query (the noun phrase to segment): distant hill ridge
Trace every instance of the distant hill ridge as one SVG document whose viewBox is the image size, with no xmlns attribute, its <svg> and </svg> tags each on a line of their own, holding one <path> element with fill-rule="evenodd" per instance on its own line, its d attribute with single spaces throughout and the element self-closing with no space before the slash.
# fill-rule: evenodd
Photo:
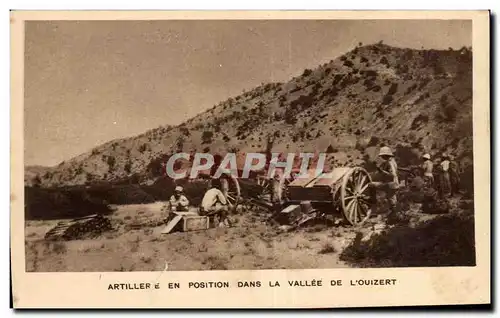
<svg viewBox="0 0 500 318">
<path fill-rule="evenodd" d="M 359 46 L 339 57 L 314 69 L 306 69 L 302 74 L 285 83 L 268 83 L 221 102 L 210 109 L 177 126 L 166 126 L 153 129 L 135 137 L 113 140 L 51 168 L 27 168 L 25 183 L 30 186 L 34 182 L 43 186 L 68 185 L 81 185 L 95 182 L 132 178 L 142 181 L 157 178 L 160 163 L 172 153 L 182 151 L 229 152 L 260 152 L 265 150 L 267 138 L 274 135 L 273 151 L 286 152 L 308 151 L 325 151 L 329 153 L 329 164 L 335 166 L 360 164 L 375 156 L 376 148 L 382 143 L 395 147 L 399 145 L 434 154 L 451 150 L 463 163 L 472 164 L 472 51 L 465 47 L 459 50 L 419 50 L 393 47 L 379 43 L 374 45 Z"/>
</svg>

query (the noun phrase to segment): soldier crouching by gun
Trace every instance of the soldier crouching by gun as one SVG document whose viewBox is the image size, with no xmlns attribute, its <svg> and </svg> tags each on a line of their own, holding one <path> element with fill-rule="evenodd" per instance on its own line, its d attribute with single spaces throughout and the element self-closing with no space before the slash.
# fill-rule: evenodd
<svg viewBox="0 0 500 318">
<path fill-rule="evenodd" d="M 372 199 L 374 203 L 376 200 L 376 194 L 377 190 L 381 190 L 386 193 L 386 197 L 390 204 L 390 213 L 397 212 L 397 198 L 396 194 L 399 187 L 398 168 L 392 152 L 389 147 L 381 147 L 379 154 L 379 156 L 383 161 L 377 168 L 382 177 L 381 176 L 382 181 L 377 181 L 371 182 L 371 187 L 370 185 Z"/>
</svg>

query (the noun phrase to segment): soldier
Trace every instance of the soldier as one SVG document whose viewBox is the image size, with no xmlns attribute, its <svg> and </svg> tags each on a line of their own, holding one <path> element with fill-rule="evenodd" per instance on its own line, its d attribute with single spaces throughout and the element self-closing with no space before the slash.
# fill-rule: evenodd
<svg viewBox="0 0 500 318">
<path fill-rule="evenodd" d="M 441 164 L 441 160 L 440 158 L 436 158 L 434 164 L 434 173 L 435 177 L 434 182 L 435 180 L 434 186 L 437 191 L 439 195 L 439 197 L 443 197 L 443 183 L 444 185 L 443 178 L 443 173 Z"/>
<path fill-rule="evenodd" d="M 397 164 L 394 158 L 394 155 L 389 147 L 383 146 L 379 152 L 379 156 L 383 161 L 381 165 L 376 167 L 382 176 L 382 181 L 374 182 L 371 183 L 372 193 L 372 198 L 376 198 L 376 189 L 379 189 L 385 192 L 388 200 L 390 204 L 391 213 L 396 212 L 397 204 L 397 198 L 396 193 L 399 186 L 399 179 L 397 171 Z"/>
<path fill-rule="evenodd" d="M 221 181 L 217 179 L 213 179 L 211 183 L 211 187 L 205 194 L 202 200 L 200 207 L 200 215 L 213 216 L 218 216 L 219 222 L 218 226 L 221 227 L 226 226 L 230 226 L 229 220 L 227 216 L 228 212 L 232 205 L 226 198 L 222 191 L 222 185 Z"/>
<path fill-rule="evenodd" d="M 423 175 L 424 180 L 426 185 L 426 187 L 433 187 L 434 183 L 433 166 L 433 162 L 429 159 L 431 159 L 430 154 L 426 153 L 422 157 L 424 161 L 422 165 Z"/>
<path fill-rule="evenodd" d="M 450 179 L 451 191 L 451 195 L 456 194 L 459 192 L 460 186 L 460 169 L 457 162 L 455 160 L 454 156 L 450 155 L 449 158 L 449 169 Z"/>
<path fill-rule="evenodd" d="M 442 155 L 442 160 L 440 164 L 442 173 L 442 194 L 445 196 L 450 196 L 451 194 L 451 188 L 450 175 L 449 171 L 450 165 L 449 157 L 446 153 Z"/>
<path fill-rule="evenodd" d="M 171 196 L 169 201 L 170 203 L 170 211 L 175 212 L 184 211 L 188 211 L 189 201 L 187 198 L 184 194 L 183 187 L 179 186 L 176 186 L 174 190 L 174 194 Z"/>
</svg>

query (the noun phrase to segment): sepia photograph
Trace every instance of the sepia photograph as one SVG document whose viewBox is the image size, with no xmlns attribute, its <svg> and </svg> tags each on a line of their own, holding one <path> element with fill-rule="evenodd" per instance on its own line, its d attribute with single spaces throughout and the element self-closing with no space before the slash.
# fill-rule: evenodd
<svg viewBox="0 0 500 318">
<path fill-rule="evenodd" d="M 473 32 L 474 13 L 488 21 L 488 12 L 474 12 L 453 18 L 363 18 L 361 14 L 350 17 L 284 18 L 217 18 L 85 19 L 35 19 L 23 21 L 22 53 L 18 58 L 22 66 L 21 105 L 15 107 L 22 121 L 18 158 L 24 177 L 19 193 L 22 221 L 23 241 L 19 251 L 24 263 L 23 273 L 173 272 L 196 272 L 198 279 L 186 282 L 187 289 L 259 288 L 273 283 L 247 275 L 231 283 L 200 278 L 203 273 L 254 270 L 385 270 L 385 274 L 343 282 L 352 286 L 391 288 L 397 281 L 390 273 L 398 268 L 456 268 L 463 271 L 478 267 L 478 235 L 489 242 L 489 200 L 478 202 L 477 189 L 488 190 L 489 174 L 489 135 L 478 135 L 477 120 L 488 121 L 489 102 L 476 103 L 476 58 L 490 49 L 485 45 L 476 47 Z M 150 289 L 150 285 L 116 279 L 104 289 Z M 322 284 L 285 275 L 282 285 L 314 288 Z M 478 212 L 485 227 L 478 233 Z M 328 286 L 342 285 L 332 277 Z M 488 65 L 483 75 L 488 80 Z M 482 253 L 490 254 L 483 244 Z"/>
</svg>

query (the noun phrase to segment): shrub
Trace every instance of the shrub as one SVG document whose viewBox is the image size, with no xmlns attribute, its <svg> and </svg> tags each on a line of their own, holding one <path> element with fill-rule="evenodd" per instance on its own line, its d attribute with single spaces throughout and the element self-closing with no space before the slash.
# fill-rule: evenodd
<svg viewBox="0 0 500 318">
<path fill-rule="evenodd" d="M 378 76 L 378 72 L 375 70 L 367 70 L 364 72 L 365 76 L 370 77 L 376 77 Z"/>
<path fill-rule="evenodd" d="M 202 144 L 208 144 L 212 143 L 213 133 L 212 131 L 204 131 L 202 134 L 201 139 L 202 137 Z"/>
<path fill-rule="evenodd" d="M 332 86 L 335 86 L 338 82 L 339 84 L 340 80 L 345 76 L 342 74 L 336 74 L 333 79 L 332 84 Z"/>
<path fill-rule="evenodd" d="M 291 108 L 296 109 L 301 108 L 301 110 L 304 110 L 309 108 L 313 105 L 314 101 L 314 100 L 313 96 L 309 95 L 301 95 L 299 98 L 291 102 L 290 105 Z"/>
<path fill-rule="evenodd" d="M 104 200 L 91 196 L 83 187 L 73 187 L 51 188 L 25 187 L 25 220 L 46 220 L 66 218 L 72 218 L 85 216 L 97 213 L 107 213 L 111 212 Z"/>
<path fill-rule="evenodd" d="M 443 122 L 453 122 L 456 118 L 458 111 L 456 107 L 452 105 L 447 105 L 440 109 L 440 110 L 437 117 L 438 121 Z"/>
<path fill-rule="evenodd" d="M 446 95 L 442 95 L 440 99 L 440 106 L 442 107 L 437 108 L 437 112 L 436 117 L 438 121 L 443 122 L 450 122 L 455 120 L 458 113 L 457 109 L 454 105 L 449 103 Z"/>
<path fill-rule="evenodd" d="M 398 88 L 398 84 L 397 83 L 393 83 L 390 87 L 387 93 L 387 95 L 393 95 L 397 92 Z"/>
<path fill-rule="evenodd" d="M 114 168 L 116 161 L 115 157 L 113 156 L 108 156 L 107 159 L 107 163 L 110 171 L 112 171 Z"/>
<path fill-rule="evenodd" d="M 274 113 L 274 121 L 280 121 L 284 119 L 284 115 L 282 113 L 278 112 Z"/>
<path fill-rule="evenodd" d="M 370 79 L 365 79 L 363 82 L 363 86 L 364 84 L 367 88 L 367 90 L 370 90 L 371 88 L 374 84 L 372 80 Z"/>
<path fill-rule="evenodd" d="M 424 88 L 430 81 L 430 79 L 426 78 L 425 78 L 421 80 L 418 86 L 419 91 L 420 90 Z"/>
<path fill-rule="evenodd" d="M 389 63 L 386 57 L 384 56 L 380 59 L 380 63 L 387 66 L 388 67 L 389 67 Z"/>
<path fill-rule="evenodd" d="M 321 254 L 335 253 L 337 251 L 331 243 L 325 243 L 321 249 L 318 253 Z"/>
<path fill-rule="evenodd" d="M 385 105 L 386 105 L 390 104 L 393 100 L 393 99 L 392 95 L 385 95 L 382 100 L 382 104 Z"/>
<path fill-rule="evenodd" d="M 124 165 L 124 169 L 127 174 L 129 174 L 131 171 L 131 167 L 132 165 L 130 161 L 129 161 Z"/>
<path fill-rule="evenodd" d="M 147 149 L 148 147 L 149 146 L 145 143 L 141 145 L 138 150 L 140 153 L 144 153 Z"/>
<path fill-rule="evenodd" d="M 291 108 L 287 108 L 287 110 L 285 112 L 285 123 L 289 124 L 290 125 L 295 125 L 293 124 L 297 123 L 297 117 L 294 112 L 289 109 Z"/>
<path fill-rule="evenodd" d="M 437 63 L 433 66 L 433 69 L 434 75 L 441 75 L 445 73 L 445 69 L 444 68 L 441 64 Z"/>
<path fill-rule="evenodd" d="M 312 72 L 313 71 L 309 69 L 305 69 L 302 75 L 303 76 L 309 76 Z"/>
<path fill-rule="evenodd" d="M 446 215 L 429 220 L 412 227 L 407 224 L 398 224 L 393 228 L 371 236 L 370 240 L 362 241 L 362 234 L 358 233 L 354 241 L 340 254 L 340 259 L 360 267 L 406 267 L 429 266 L 472 266 L 476 264 L 475 256 L 474 223 L 473 215 L 461 216 Z"/>
<path fill-rule="evenodd" d="M 410 61 L 413 57 L 413 51 L 411 50 L 406 50 L 403 55 L 402 58 L 405 61 Z"/>
<path fill-rule="evenodd" d="M 396 74 L 401 75 L 401 74 L 405 74 L 409 72 L 409 68 L 408 64 L 398 64 Z"/>
<path fill-rule="evenodd" d="M 428 116 L 423 114 L 419 114 L 413 121 L 411 125 L 411 129 L 414 130 L 418 128 L 421 124 L 425 124 L 428 122 L 429 118 Z"/>
<path fill-rule="evenodd" d="M 419 165 L 421 162 L 420 157 L 416 152 L 415 153 L 411 147 L 405 146 L 398 144 L 395 149 L 394 155 L 395 155 L 398 161 L 398 165 L 402 167 L 413 166 Z"/>
<path fill-rule="evenodd" d="M 323 91 L 320 97 L 320 99 L 327 97 L 328 97 L 328 101 L 333 101 L 338 94 L 338 89 L 334 87 L 331 87 Z"/>
<path fill-rule="evenodd" d="M 411 86 L 407 88 L 406 93 L 407 94 L 411 93 L 413 91 L 417 88 L 417 84 L 415 84 L 411 85 Z"/>
<path fill-rule="evenodd" d="M 351 68 L 354 66 L 353 62 L 349 61 L 350 60 L 345 60 L 343 64 L 344 65 L 348 67 L 352 67 Z"/>
<path fill-rule="evenodd" d="M 326 150 L 326 153 L 332 153 L 337 152 L 334 150 L 336 149 L 331 146 L 333 145 L 329 145 Z"/>
<path fill-rule="evenodd" d="M 418 103 L 431 96 L 430 95 L 427 91 L 427 93 L 420 95 L 415 101 L 415 103 Z"/>
<path fill-rule="evenodd" d="M 370 147 L 377 146 L 379 144 L 380 140 L 378 137 L 374 136 L 372 136 L 369 141 L 367 146 Z"/>
</svg>

